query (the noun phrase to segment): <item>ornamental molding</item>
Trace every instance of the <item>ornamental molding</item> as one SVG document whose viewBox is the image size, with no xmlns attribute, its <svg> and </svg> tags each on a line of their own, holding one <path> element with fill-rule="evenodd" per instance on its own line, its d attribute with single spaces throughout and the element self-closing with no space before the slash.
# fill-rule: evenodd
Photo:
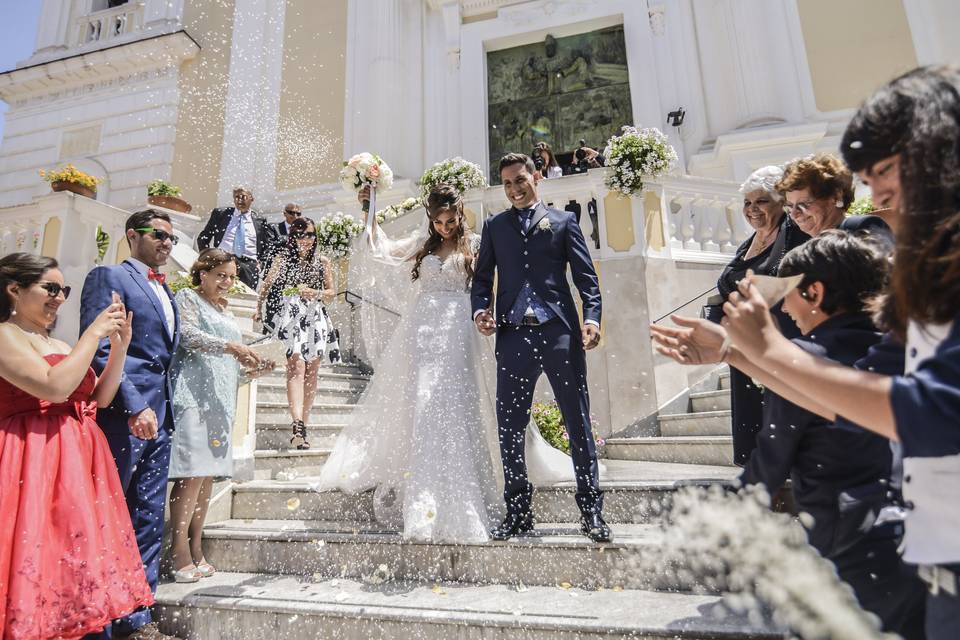
<svg viewBox="0 0 960 640">
<path fill-rule="evenodd" d="M 493 14 L 497 13 L 501 8 L 513 5 L 522 4 L 531 0 L 427 0 L 428 6 L 434 10 L 442 10 L 445 5 L 454 5 L 459 4 L 461 14 L 463 18 L 470 18 L 482 15 Z"/>
<path fill-rule="evenodd" d="M 72 56 L 9 71 L 0 75 L 0 98 L 16 108 L 76 97 L 101 90 L 166 77 L 176 73 L 182 63 L 195 57 L 200 51 L 199 45 L 184 31 L 177 31 L 87 53 Z"/>
</svg>

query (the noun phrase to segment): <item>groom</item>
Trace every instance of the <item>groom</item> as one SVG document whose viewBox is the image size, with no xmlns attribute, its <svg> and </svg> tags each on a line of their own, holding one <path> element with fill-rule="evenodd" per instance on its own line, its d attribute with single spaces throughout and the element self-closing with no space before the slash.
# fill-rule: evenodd
<svg viewBox="0 0 960 640">
<path fill-rule="evenodd" d="M 472 287 L 472 306 L 475 324 L 482 335 L 497 334 L 497 413 L 500 445 L 505 481 L 506 519 L 490 533 L 493 538 L 501 541 L 533 529 L 532 499 L 533 487 L 528 481 L 524 452 L 524 435 L 529 419 L 535 385 L 542 372 L 547 374 L 569 435 L 577 485 L 576 500 L 581 512 L 582 533 L 596 542 L 611 542 L 611 531 L 601 516 L 603 496 L 599 486 L 596 446 L 591 432 L 585 351 L 596 347 L 600 338 L 601 297 L 597 277 L 584 237 L 573 213 L 549 208 L 538 198 L 535 163 L 525 154 L 509 153 L 499 163 L 501 180 L 512 208 L 488 219 L 484 225 Z M 584 324 L 582 328 L 566 277 L 568 264 L 583 304 Z M 495 270 L 498 277 L 495 315 L 491 311 Z"/>
</svg>

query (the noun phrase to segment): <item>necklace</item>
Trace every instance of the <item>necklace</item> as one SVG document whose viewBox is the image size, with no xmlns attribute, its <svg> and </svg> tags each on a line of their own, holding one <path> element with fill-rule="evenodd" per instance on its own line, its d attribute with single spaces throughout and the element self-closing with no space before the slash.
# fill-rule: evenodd
<svg viewBox="0 0 960 640">
<path fill-rule="evenodd" d="M 29 331 L 18 324 L 14 322 L 9 323 L 16 327 L 27 336 L 35 336 L 39 337 L 42 341 L 49 345 L 52 344 L 49 335 L 42 334 L 38 332 L 33 331 Z"/>
</svg>

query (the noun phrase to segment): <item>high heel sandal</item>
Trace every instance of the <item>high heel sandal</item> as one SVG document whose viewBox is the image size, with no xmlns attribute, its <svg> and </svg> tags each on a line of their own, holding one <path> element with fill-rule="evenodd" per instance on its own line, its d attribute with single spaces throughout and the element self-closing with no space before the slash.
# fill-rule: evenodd
<svg viewBox="0 0 960 640">
<path fill-rule="evenodd" d="M 192 564 L 180 570 L 174 570 L 173 573 L 174 581 L 177 583 L 194 583 L 199 581 L 203 577 L 202 572 L 194 565 Z"/>
<path fill-rule="evenodd" d="M 306 438 L 307 438 L 307 429 L 303 421 L 299 420 L 295 420 L 292 424 L 293 435 L 290 440 L 291 446 L 299 450 L 306 450 L 310 449 L 310 445 Z"/>
</svg>

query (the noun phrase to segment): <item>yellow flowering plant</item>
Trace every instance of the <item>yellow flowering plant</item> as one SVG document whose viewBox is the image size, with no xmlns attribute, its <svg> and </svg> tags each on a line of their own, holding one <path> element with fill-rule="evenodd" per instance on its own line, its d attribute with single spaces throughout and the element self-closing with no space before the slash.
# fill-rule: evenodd
<svg viewBox="0 0 960 640">
<path fill-rule="evenodd" d="M 57 182 L 67 182 L 77 184 L 95 190 L 97 186 L 104 179 L 93 176 L 79 170 L 73 164 L 69 164 L 64 167 L 60 167 L 50 170 L 40 170 L 39 174 L 41 178 L 50 183 Z"/>
</svg>

